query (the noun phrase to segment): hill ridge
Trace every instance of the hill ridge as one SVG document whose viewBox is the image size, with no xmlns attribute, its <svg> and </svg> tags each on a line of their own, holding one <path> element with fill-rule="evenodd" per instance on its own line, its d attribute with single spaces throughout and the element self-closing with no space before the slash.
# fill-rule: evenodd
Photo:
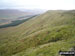
<svg viewBox="0 0 75 56">
<path fill-rule="evenodd" d="M 75 44 L 71 42 L 74 42 L 75 40 L 74 41 L 75 37 L 75 26 L 74 21 L 75 23 L 75 17 L 74 12 L 75 12 L 74 10 L 72 14 L 72 11 L 61 11 L 57 10 L 59 11 L 47 11 L 46 13 L 42 14 L 39 16 L 37 16 L 27 21 L 22 24 L 19 25 L 15 27 L 9 27 L 4 29 L 0 29 L 0 46 L 1 44 L 0 48 L 1 52 L 0 50 L 0 55 L 5 56 L 54 56 L 58 55 L 59 56 L 58 53 L 58 52 L 60 49 L 63 50 L 67 50 L 73 47 L 74 45 L 75 47 Z M 50 44 L 45 46 L 41 48 L 38 46 L 43 46 L 44 44 L 48 44 L 49 42 Z M 31 52 L 28 51 L 30 50 Z M 51 44 L 52 43 L 54 44 Z"/>
</svg>

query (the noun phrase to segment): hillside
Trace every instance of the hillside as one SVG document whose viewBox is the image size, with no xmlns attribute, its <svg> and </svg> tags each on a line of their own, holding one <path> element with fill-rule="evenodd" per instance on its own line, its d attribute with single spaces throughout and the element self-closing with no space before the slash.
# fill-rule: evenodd
<svg viewBox="0 0 75 56">
<path fill-rule="evenodd" d="M 75 12 L 74 10 L 68 11 L 56 10 L 58 11 L 54 10 L 56 11 L 52 10 L 54 11 L 47 11 L 46 13 L 42 14 L 39 16 L 37 16 L 17 26 L 13 27 L 4 28 L 0 29 L 0 56 L 59 56 L 58 54 L 59 50 L 63 50 L 61 51 L 66 50 L 64 51 L 70 50 L 74 45 L 75 47 L 75 33 L 74 35 L 75 31 L 75 15 L 74 11 Z"/>
</svg>

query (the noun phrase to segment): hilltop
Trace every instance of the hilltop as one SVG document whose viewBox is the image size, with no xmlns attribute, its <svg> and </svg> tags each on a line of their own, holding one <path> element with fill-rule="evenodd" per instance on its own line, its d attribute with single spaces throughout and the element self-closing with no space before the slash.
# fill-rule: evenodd
<svg viewBox="0 0 75 56">
<path fill-rule="evenodd" d="M 48 11 L 45 13 L 38 16 L 34 17 L 33 18 L 28 20 L 29 21 L 26 21 L 23 23 L 17 26 L 13 27 L 4 28 L 0 29 L 0 55 L 3 56 L 59 56 L 58 54 L 59 50 L 66 50 L 64 51 L 70 50 L 74 45 L 75 47 L 74 41 L 75 43 L 75 33 L 74 35 L 75 31 L 75 11 L 73 10 L 51 10 L 49 11 Z"/>
</svg>

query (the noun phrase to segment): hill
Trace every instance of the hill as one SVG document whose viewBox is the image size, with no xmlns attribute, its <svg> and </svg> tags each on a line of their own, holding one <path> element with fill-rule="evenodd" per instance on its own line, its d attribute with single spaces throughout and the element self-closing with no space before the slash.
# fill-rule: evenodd
<svg viewBox="0 0 75 56">
<path fill-rule="evenodd" d="M 34 14 L 30 12 L 26 12 L 15 9 L 0 9 L 0 25 L 3 25 L 4 23 L 7 24 L 12 22 L 10 21 L 18 20 L 19 17 L 24 17 L 24 18 L 19 18 L 22 19 L 23 19 L 26 17 L 28 17 Z"/>
<path fill-rule="evenodd" d="M 13 27 L 4 28 L 0 29 L 0 56 L 59 56 L 58 52 L 60 51 L 58 50 L 63 50 L 61 51 L 65 50 L 65 51 L 69 50 L 73 47 L 75 46 L 75 33 L 74 35 L 75 31 L 75 13 L 74 13 L 75 11 L 74 10 L 68 11 L 59 10 L 61 11 L 57 10 L 53 10 L 51 11 L 47 11 L 46 13 L 42 14 L 39 16 L 37 16 L 17 26 Z"/>
</svg>

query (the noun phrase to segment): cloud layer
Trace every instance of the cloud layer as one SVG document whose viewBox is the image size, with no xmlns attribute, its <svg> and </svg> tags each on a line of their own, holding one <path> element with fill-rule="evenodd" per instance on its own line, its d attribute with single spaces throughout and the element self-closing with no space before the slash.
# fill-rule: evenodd
<svg viewBox="0 0 75 56">
<path fill-rule="evenodd" d="M 8 8 L 13 9 L 11 8 L 16 9 L 36 9 L 34 8 L 43 9 L 75 9 L 75 0 L 0 0 L 0 9 L 3 8 L 1 9 L 6 8 Z"/>
</svg>

